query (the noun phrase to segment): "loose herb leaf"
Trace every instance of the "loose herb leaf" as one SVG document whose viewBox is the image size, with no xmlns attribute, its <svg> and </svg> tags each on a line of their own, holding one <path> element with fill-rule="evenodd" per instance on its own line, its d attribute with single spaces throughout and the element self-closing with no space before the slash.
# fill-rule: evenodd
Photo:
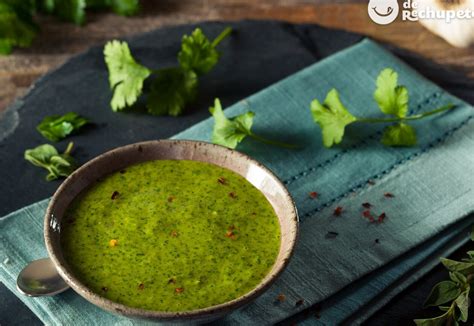
<svg viewBox="0 0 474 326">
<path fill-rule="evenodd" d="M 397 123 L 386 128 L 381 141 L 385 146 L 412 146 L 416 144 L 416 134 L 415 129 L 406 123 L 408 121 L 417 120 L 455 108 L 454 104 L 448 104 L 431 111 L 407 116 L 408 108 L 408 91 L 406 87 L 397 85 L 398 77 L 397 73 L 389 68 L 385 68 L 379 75 L 377 79 L 377 87 L 373 96 L 383 113 L 396 116 L 388 118 L 362 118 L 353 116 L 344 106 L 339 99 L 338 91 L 333 89 L 328 93 L 325 102 L 322 104 L 316 99 L 312 101 L 310 107 L 314 121 L 318 123 L 322 129 L 323 141 L 324 146 L 328 147 L 340 143 L 344 134 L 344 130 L 347 125 L 354 122 L 375 123 Z"/>
<path fill-rule="evenodd" d="M 376 83 L 377 87 L 374 93 L 374 98 L 383 113 L 394 115 L 401 118 L 406 116 L 408 109 L 408 91 L 406 87 L 398 85 L 398 75 L 393 69 L 387 68 L 382 70 L 377 79 Z"/>
<path fill-rule="evenodd" d="M 184 36 L 181 50 L 178 55 L 180 66 L 155 70 L 151 70 L 137 63 L 131 54 L 126 42 L 110 41 L 104 48 L 105 60 L 108 66 L 110 86 L 115 91 L 110 105 L 115 112 L 135 103 L 142 92 L 144 80 L 153 74 L 154 76 L 147 99 L 147 109 L 150 114 L 157 115 L 166 115 L 177 116 L 183 113 L 186 105 L 196 98 L 198 87 L 198 76 L 207 72 L 218 62 L 219 54 L 215 48 L 232 30 L 227 28 L 211 43 L 198 27 L 190 36 Z"/>
<path fill-rule="evenodd" d="M 147 107 L 149 113 L 155 115 L 166 115 L 176 116 L 181 115 L 186 105 L 194 99 L 197 93 L 198 85 L 197 75 L 192 71 L 187 71 L 178 67 L 174 68 L 164 69 L 159 71 L 157 76 L 152 83 L 150 93 L 148 96 Z"/>
<path fill-rule="evenodd" d="M 143 84 L 144 80 L 150 75 L 151 71 L 147 68 L 136 62 L 131 53 L 127 43 L 115 40 L 107 43 L 104 49 L 105 61 L 109 71 L 109 83 L 114 92 L 111 104 L 113 111 L 119 111 L 123 109 L 127 106 L 131 106 L 135 103 L 142 92 Z"/>
<path fill-rule="evenodd" d="M 417 140 L 416 133 L 415 129 L 409 125 L 404 123 L 400 123 L 398 124 L 386 127 L 383 134 L 381 142 L 387 146 L 412 146 L 416 145 Z"/>
<path fill-rule="evenodd" d="M 42 122 L 37 126 L 37 130 L 46 138 L 51 141 L 56 142 L 63 139 L 73 132 L 76 131 L 89 122 L 84 118 L 73 112 L 71 112 L 62 116 L 56 115 L 51 116 L 44 118 Z"/>
<path fill-rule="evenodd" d="M 457 298 L 461 292 L 458 286 L 455 282 L 451 281 L 442 281 L 434 286 L 424 304 L 425 307 L 432 306 L 438 306 L 451 301 Z"/>
<path fill-rule="evenodd" d="M 450 278 L 453 281 L 459 286 L 465 286 L 467 283 L 467 277 L 462 274 L 458 272 L 454 271 L 455 272 L 449 272 Z"/>
<path fill-rule="evenodd" d="M 253 133 L 251 129 L 253 123 L 254 113 L 250 111 L 229 119 L 224 114 L 220 101 L 216 97 L 215 101 L 215 105 L 209 109 L 215 120 L 212 137 L 212 142 L 221 145 L 231 148 L 236 148 L 239 143 L 247 136 L 264 143 L 285 148 L 292 149 L 298 148 L 298 146 L 264 138 Z"/>
<path fill-rule="evenodd" d="M 178 60 L 181 67 L 186 70 L 191 70 L 196 72 L 196 74 L 201 75 L 206 73 L 212 69 L 219 60 L 219 54 L 218 52 L 209 40 L 204 34 L 200 28 L 196 28 L 191 35 L 184 35 L 182 41 L 181 50 L 178 54 Z"/>
<path fill-rule="evenodd" d="M 16 1 L 9 0 L 0 2 L 0 54 L 9 54 L 14 46 L 27 47 L 31 44 L 37 32 L 37 27 L 32 18 L 32 13 L 34 10 L 34 5 L 29 1 Z"/>
<path fill-rule="evenodd" d="M 70 142 L 66 150 L 62 155 L 58 153 L 55 147 L 48 144 L 44 144 L 32 149 L 26 150 L 24 154 L 25 159 L 34 165 L 45 168 L 48 172 L 46 179 L 48 181 L 54 180 L 60 177 L 66 177 L 73 172 L 77 165 L 70 154 L 74 143 Z"/>
<path fill-rule="evenodd" d="M 215 99 L 214 107 L 209 108 L 215 120 L 212 137 L 212 142 L 221 145 L 234 149 L 244 138 L 251 135 L 251 129 L 254 117 L 254 113 L 249 111 L 233 118 L 229 119 L 225 116 L 219 99 Z"/>
<path fill-rule="evenodd" d="M 332 89 L 327 95 L 323 105 L 316 99 L 311 102 L 311 110 L 314 121 L 319 124 L 322 130 L 323 143 L 325 147 L 330 147 L 334 144 L 340 143 L 344 134 L 345 127 L 357 119 L 351 114 L 349 112 L 339 99 L 339 94 L 336 89 Z"/>
</svg>

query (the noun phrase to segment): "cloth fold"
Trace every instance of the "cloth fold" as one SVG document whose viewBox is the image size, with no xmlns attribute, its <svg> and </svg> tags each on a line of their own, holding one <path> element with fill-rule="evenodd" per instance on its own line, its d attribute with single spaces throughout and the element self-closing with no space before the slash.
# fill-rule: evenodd
<svg viewBox="0 0 474 326">
<path fill-rule="evenodd" d="M 225 110 L 226 115 L 231 116 L 250 110 L 256 113 L 253 131 L 264 136 L 305 146 L 302 150 L 295 151 L 270 147 L 247 139 L 238 148 L 265 164 L 282 179 L 295 199 L 301 218 L 301 235 L 293 258 L 287 269 L 272 287 L 253 303 L 227 317 L 219 323 L 238 324 L 265 324 L 279 322 L 319 302 L 330 303 L 323 309 L 321 322 L 361 321 L 378 305 L 371 305 L 374 299 L 393 296 L 407 285 L 406 275 L 410 273 L 420 276 L 434 264 L 435 255 L 449 253 L 469 238 L 462 233 L 472 222 L 474 206 L 472 165 L 474 167 L 473 109 L 467 104 L 440 89 L 370 40 L 364 40 L 269 87 Z M 413 123 L 418 133 L 418 146 L 410 148 L 390 148 L 382 146 L 379 141 L 383 127 L 354 125 L 346 129 L 347 136 L 342 145 L 332 149 L 323 149 L 319 128 L 311 119 L 309 104 L 313 98 L 323 99 L 329 89 L 336 87 L 349 110 L 360 117 L 377 115 L 372 96 L 378 71 L 389 66 L 399 73 L 399 82 L 409 88 L 411 113 L 420 113 L 448 103 L 456 104 L 457 109 Z M 1 280 L 14 292 L 16 274 L 28 261 L 46 255 L 42 239 L 42 223 L 46 200 L 13 213 L 1 221 L 2 232 L 0 248 L 6 257 L 2 259 Z M 101 311 L 72 292 L 68 292 L 51 298 L 21 298 L 45 323 L 108 324 L 134 322 Z M 179 139 L 209 140 L 213 122 L 210 118 L 175 136 Z M 370 202 L 375 212 L 386 214 L 385 222 L 378 224 L 370 223 L 361 216 L 363 202 Z M 281 293 L 286 296 L 286 301 L 275 305 L 275 298 Z M 337 206 L 343 207 L 343 214 L 337 217 L 332 213 Z M 320 193 L 318 199 L 312 199 L 307 195 L 314 190 Z M 329 232 L 337 232 L 336 238 L 325 237 Z M 385 198 L 385 192 L 394 193 L 394 198 Z M 303 304 L 295 306 L 302 298 Z"/>
</svg>

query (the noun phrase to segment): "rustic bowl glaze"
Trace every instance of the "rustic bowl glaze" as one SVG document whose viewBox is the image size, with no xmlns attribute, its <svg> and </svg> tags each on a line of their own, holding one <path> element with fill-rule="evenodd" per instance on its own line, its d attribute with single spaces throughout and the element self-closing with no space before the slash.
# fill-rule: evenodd
<svg viewBox="0 0 474 326">
<path fill-rule="evenodd" d="M 101 155 L 86 163 L 67 178 L 58 189 L 52 199 L 46 212 L 44 227 L 45 242 L 50 257 L 62 278 L 79 294 L 92 303 L 104 309 L 127 317 L 174 323 L 202 323 L 211 321 L 222 317 L 226 314 L 248 303 L 260 295 L 272 284 L 287 265 L 292 254 L 298 236 L 298 216 L 293 200 L 285 187 L 275 175 L 260 163 L 241 153 L 224 147 L 208 143 L 184 140 L 159 140 L 133 144 L 117 148 Z M 84 189 L 103 176 L 141 162 L 162 159 L 193 160 L 211 163 L 231 170 L 244 177 L 264 194 L 273 207 L 279 219 L 281 231 L 281 241 L 279 254 L 273 267 L 266 277 L 253 290 L 238 298 L 218 305 L 190 311 L 176 312 L 153 311 L 129 307 L 109 300 L 91 291 L 76 278 L 64 259 L 62 254 L 60 242 L 61 228 L 61 220 L 65 211 L 74 198 Z"/>
</svg>

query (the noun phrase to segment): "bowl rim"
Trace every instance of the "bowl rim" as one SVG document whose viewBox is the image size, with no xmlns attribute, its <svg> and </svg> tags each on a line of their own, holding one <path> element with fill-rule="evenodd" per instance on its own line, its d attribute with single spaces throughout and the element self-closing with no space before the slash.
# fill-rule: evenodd
<svg viewBox="0 0 474 326">
<path fill-rule="evenodd" d="M 184 318 L 188 320 L 209 317 L 216 314 L 232 311 L 246 304 L 264 293 L 276 280 L 285 269 L 294 252 L 299 235 L 299 218 L 296 205 L 289 191 L 280 179 L 269 169 L 258 161 L 243 153 L 233 149 L 207 142 L 191 140 L 159 139 L 134 143 L 114 148 L 103 153 L 86 162 L 65 179 L 55 192 L 47 207 L 44 220 L 44 238 L 48 254 L 59 274 L 74 291 L 96 306 L 126 316 L 150 319 L 173 320 Z M 248 161 L 262 169 L 280 186 L 291 210 L 291 216 L 288 216 L 294 228 L 293 236 L 290 240 L 289 248 L 283 257 L 281 265 L 275 271 L 269 270 L 267 277 L 272 271 L 272 275 L 269 279 L 263 278 L 261 282 L 250 291 L 232 300 L 212 306 L 184 311 L 162 311 L 131 307 L 108 299 L 92 291 L 86 286 L 67 268 L 66 263 L 58 255 L 57 249 L 53 246 L 52 233 L 57 222 L 53 214 L 54 208 L 61 199 L 63 193 L 75 180 L 74 176 L 79 174 L 97 162 L 111 158 L 118 152 L 142 146 L 152 146 L 159 144 L 167 144 L 171 146 L 201 146 L 213 148 L 219 151 L 226 151 L 240 158 Z M 232 171 L 232 169 L 221 166 L 222 167 Z M 188 159 L 196 161 L 200 160 Z"/>
</svg>

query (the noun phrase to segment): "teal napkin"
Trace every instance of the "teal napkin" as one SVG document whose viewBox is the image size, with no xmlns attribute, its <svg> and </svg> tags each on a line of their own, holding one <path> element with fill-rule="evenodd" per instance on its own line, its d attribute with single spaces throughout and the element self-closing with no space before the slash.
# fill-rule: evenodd
<svg viewBox="0 0 474 326">
<path fill-rule="evenodd" d="M 293 258 L 287 269 L 270 289 L 253 303 L 227 317 L 220 323 L 237 324 L 266 324 L 280 321 L 318 302 L 325 301 L 320 322 L 333 322 L 349 319 L 360 321 L 434 265 L 436 257 L 449 253 L 468 239 L 464 231 L 473 221 L 469 214 L 474 211 L 474 175 L 471 170 L 474 165 L 473 109 L 469 105 L 450 95 L 428 81 L 370 40 L 364 41 L 327 58 L 228 108 L 225 114 L 232 116 L 250 109 L 256 113 L 254 132 L 270 138 L 305 145 L 302 150 L 284 150 L 247 140 L 238 148 L 265 164 L 283 180 L 295 199 L 301 218 L 301 235 Z M 329 88 L 337 87 L 343 100 L 354 114 L 362 116 L 377 116 L 372 97 L 376 75 L 384 67 L 393 67 L 399 74 L 400 82 L 410 89 L 410 106 L 413 113 L 426 111 L 447 103 L 455 103 L 458 107 L 454 110 L 414 123 L 418 133 L 418 146 L 411 148 L 386 148 L 379 143 L 382 127 L 355 125 L 349 127 L 343 145 L 329 150 L 322 147 L 319 127 L 313 124 L 308 105 L 313 98 L 323 99 Z M 43 215 L 47 202 L 42 201 L 11 214 L 1 220 L 0 251 L 3 255 L 0 280 L 15 292 L 15 276 L 27 262 L 46 255 L 42 238 Z M 20 298 L 47 324 L 130 324 L 134 322 L 100 311 L 72 291 L 50 298 Z M 195 139 L 209 141 L 213 120 L 208 119 L 174 137 L 180 139 Z M 385 223 L 371 224 L 361 216 L 363 202 L 372 202 L 375 211 L 387 213 Z M 333 211 L 336 206 L 343 206 L 343 214 L 335 218 Z M 281 292 L 287 299 L 278 305 L 274 300 Z M 319 192 L 319 199 L 309 199 L 308 192 Z M 335 238 L 326 238 L 327 232 L 338 232 Z M 383 197 L 386 192 L 394 193 L 394 198 Z M 304 298 L 303 305 L 294 304 Z"/>
</svg>

